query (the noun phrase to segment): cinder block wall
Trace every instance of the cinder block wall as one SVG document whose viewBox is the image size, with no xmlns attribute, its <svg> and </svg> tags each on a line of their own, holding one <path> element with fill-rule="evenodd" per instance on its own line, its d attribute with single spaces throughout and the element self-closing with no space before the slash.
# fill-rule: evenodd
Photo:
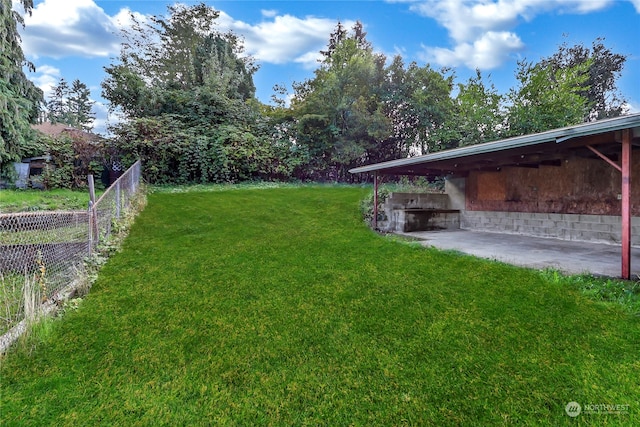
<svg viewBox="0 0 640 427">
<path fill-rule="evenodd" d="M 410 193 L 392 192 L 389 196 L 385 203 L 385 209 L 409 209 L 414 208 L 445 209 L 449 209 L 449 197 L 447 194 L 429 193 Z"/>
<path fill-rule="evenodd" d="M 586 159 L 574 159 L 558 167 L 543 167 L 539 169 L 507 168 L 500 172 L 471 173 L 469 177 L 451 178 L 445 182 L 445 191 L 450 197 L 450 204 L 453 209 L 460 209 L 460 228 L 473 230 L 557 238 L 568 240 L 621 244 L 621 233 L 620 202 L 617 196 L 619 189 L 619 178 L 613 168 L 601 161 Z M 640 216 L 632 217 L 632 245 L 640 245 Z M 635 186 L 632 195 L 635 216 L 640 214 L 640 186 Z M 634 171 L 640 172 L 640 162 L 637 155 L 634 159 Z"/>
<path fill-rule="evenodd" d="M 557 238 L 576 241 L 587 241 L 617 244 L 621 243 L 621 220 L 620 216 L 571 214 L 511 212 L 477 211 L 460 211 L 460 227 L 464 229 L 515 234 Z M 640 245 L 640 217 L 632 217 L 632 245 Z"/>
</svg>

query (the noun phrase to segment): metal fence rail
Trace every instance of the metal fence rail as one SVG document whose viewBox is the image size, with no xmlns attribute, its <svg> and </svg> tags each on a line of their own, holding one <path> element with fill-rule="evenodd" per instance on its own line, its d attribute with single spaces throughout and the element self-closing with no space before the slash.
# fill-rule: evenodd
<svg viewBox="0 0 640 427">
<path fill-rule="evenodd" d="M 141 163 L 138 161 L 132 166 L 107 189 L 90 209 L 90 218 L 91 224 L 89 238 L 93 249 L 103 239 L 107 238 L 111 233 L 111 228 L 114 222 L 117 222 L 125 212 L 129 209 L 134 196 L 137 193 L 141 177 Z"/>
<path fill-rule="evenodd" d="M 127 212 L 139 188 L 141 173 L 141 166 L 139 160 L 113 183 L 87 211 L 58 211 L 0 214 L 0 335 L 24 318 L 24 285 L 27 280 L 38 283 L 41 301 L 58 300 L 58 293 L 75 279 L 82 268 L 84 259 L 94 251 L 99 243 L 109 237 L 114 223 Z"/>
</svg>

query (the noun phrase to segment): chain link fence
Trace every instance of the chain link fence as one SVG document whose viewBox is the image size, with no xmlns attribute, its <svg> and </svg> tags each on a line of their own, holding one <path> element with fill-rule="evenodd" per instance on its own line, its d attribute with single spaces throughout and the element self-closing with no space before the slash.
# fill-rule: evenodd
<svg viewBox="0 0 640 427">
<path fill-rule="evenodd" d="M 38 293 L 39 302 L 59 300 L 61 291 L 71 284 L 78 276 L 83 269 L 83 262 L 97 247 L 99 243 L 106 240 L 111 233 L 113 225 L 127 212 L 139 188 L 141 177 L 141 166 L 139 160 L 113 183 L 95 203 L 90 203 L 88 211 L 59 211 L 0 214 L 0 312 L 0 336 L 24 318 L 27 300 L 34 299 L 24 290 L 32 290 Z"/>
</svg>

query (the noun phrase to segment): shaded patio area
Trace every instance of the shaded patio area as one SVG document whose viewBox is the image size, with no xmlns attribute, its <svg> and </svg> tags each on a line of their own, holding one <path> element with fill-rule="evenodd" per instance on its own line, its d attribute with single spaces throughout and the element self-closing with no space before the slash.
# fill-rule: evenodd
<svg viewBox="0 0 640 427">
<path fill-rule="evenodd" d="M 580 230 L 576 239 L 598 242 L 620 241 L 620 247 L 597 244 L 568 243 L 555 250 L 546 252 L 557 246 L 545 238 L 530 242 L 520 241 L 518 237 L 501 237 L 489 240 L 457 235 L 452 243 L 449 239 L 430 237 L 432 244 L 533 267 L 555 267 L 568 272 L 587 272 L 615 277 L 634 278 L 638 273 L 632 265 L 638 265 L 638 257 L 633 248 L 632 217 L 640 217 L 640 187 L 631 185 L 633 175 L 640 173 L 640 158 L 631 154 L 640 147 L 640 113 L 583 123 L 543 132 L 427 153 L 422 155 L 392 160 L 351 169 L 350 173 L 372 173 L 374 188 L 374 228 L 377 228 L 379 176 L 409 176 L 446 177 L 450 187 L 447 191 L 450 197 L 449 209 L 460 210 L 463 219 L 476 218 L 476 223 L 459 224 L 465 229 L 516 232 L 530 235 L 566 238 L 565 233 L 553 234 L 550 230 L 558 229 L 556 221 L 569 221 L 571 230 Z M 583 221 L 583 216 L 599 216 L 596 228 Z M 517 225 L 510 213 L 525 214 L 531 216 Z M 614 230 L 610 226 L 619 219 L 620 228 Z M 548 215 L 544 219 L 531 217 L 535 215 Z M 495 249 L 485 246 L 498 244 Z"/>
<path fill-rule="evenodd" d="M 518 235 L 462 230 L 442 230 L 440 231 L 422 231 L 399 233 L 419 240 L 423 246 L 432 246 L 440 249 L 455 250 L 478 257 L 491 259 L 515 265 L 537 269 L 552 268 L 570 274 L 588 273 L 599 276 L 620 277 L 621 265 L 621 246 L 599 243 L 571 241 L 549 238 L 541 238 Z M 631 247 L 631 279 L 637 279 L 640 274 L 640 247 Z"/>
</svg>

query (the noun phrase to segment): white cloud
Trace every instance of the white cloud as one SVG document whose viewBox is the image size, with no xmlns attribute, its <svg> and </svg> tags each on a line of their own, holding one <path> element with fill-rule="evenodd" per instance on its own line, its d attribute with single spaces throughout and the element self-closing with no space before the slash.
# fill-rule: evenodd
<svg viewBox="0 0 640 427">
<path fill-rule="evenodd" d="M 628 101 L 624 103 L 622 107 L 625 112 L 626 110 L 629 114 L 633 114 L 640 113 L 640 107 L 639 109 L 640 103 L 637 103 L 631 100 L 628 100 Z"/>
<path fill-rule="evenodd" d="M 95 119 L 93 122 L 93 132 L 97 134 L 105 135 L 109 135 L 108 126 L 115 125 L 123 120 L 123 117 L 117 113 L 109 111 L 108 107 L 102 102 L 96 101 L 93 107 L 93 111 L 95 114 Z"/>
<path fill-rule="evenodd" d="M 317 68 L 319 64 L 319 60 L 321 60 L 322 56 L 319 51 L 310 51 L 301 55 L 292 61 L 300 64 L 306 69 L 312 70 Z"/>
<path fill-rule="evenodd" d="M 585 14 L 601 10 L 609 6 L 613 2 L 610 0 L 590 0 L 586 1 L 577 1 L 569 2 L 569 13 L 575 12 L 576 13 L 581 13 Z M 574 2 L 576 4 L 570 4 Z"/>
<path fill-rule="evenodd" d="M 91 0 L 45 0 L 33 8 L 32 14 L 24 17 L 26 28 L 22 31 L 23 49 L 27 56 L 37 58 L 43 56 L 58 58 L 69 56 L 98 57 L 105 57 L 119 50 L 118 26 L 106 13 Z"/>
<path fill-rule="evenodd" d="M 128 8 L 123 8 L 113 17 L 109 18 L 119 29 L 130 28 L 134 23 L 132 19 L 132 15 L 135 20 L 139 23 L 144 23 L 149 21 L 148 16 L 145 15 L 138 12 L 132 11 Z"/>
<path fill-rule="evenodd" d="M 51 92 L 53 87 L 58 83 L 61 77 L 61 72 L 58 68 L 48 65 L 42 65 L 37 67 L 36 71 L 35 76 L 31 79 L 37 87 L 44 91 L 44 99 L 47 100 Z"/>
<path fill-rule="evenodd" d="M 425 46 L 424 57 L 434 61 L 440 65 L 449 66 L 464 65 L 471 68 L 478 67 L 488 69 L 498 67 L 513 54 L 524 48 L 524 44 L 518 35 L 513 31 L 521 21 L 530 21 L 540 14 L 551 12 L 569 14 L 584 14 L 601 10 L 611 4 L 613 0 L 404 0 L 399 2 L 409 2 L 411 10 L 423 16 L 432 18 L 447 30 L 453 44 L 452 48 Z M 636 3 L 640 6 L 640 0 L 631 0 Z"/>
<path fill-rule="evenodd" d="M 129 27 L 133 24 L 130 8 L 122 8 L 115 16 L 110 16 L 92 0 L 45 0 L 36 5 L 31 16 L 25 16 L 26 30 L 22 31 L 24 53 L 30 58 L 51 57 L 56 59 L 71 56 L 94 57 L 106 57 L 119 53 L 121 40 L 119 34 L 121 29 Z M 246 52 L 254 56 L 258 61 L 277 64 L 296 62 L 315 66 L 318 51 L 326 46 L 329 35 L 337 24 L 336 20 L 309 16 L 301 18 L 286 14 L 280 16 L 276 10 L 262 10 L 263 21 L 256 24 L 250 24 L 233 18 L 225 12 L 221 12 L 216 22 L 219 30 L 224 32 L 229 30 L 244 37 Z M 148 17 L 133 11 L 135 19 L 143 23 Z M 351 27 L 354 22 L 346 21 L 344 26 Z"/>
<path fill-rule="evenodd" d="M 630 0 L 630 1 L 634 6 L 636 10 L 636 12 L 640 14 L 640 0 Z"/>
<path fill-rule="evenodd" d="M 292 62 L 302 63 L 306 66 L 317 66 L 318 51 L 325 47 L 330 34 L 335 28 L 337 21 L 331 19 L 319 18 L 311 16 L 300 18 L 288 14 L 270 16 L 262 14 L 269 19 L 254 25 L 249 24 L 242 21 L 235 20 L 222 11 L 218 20 L 220 31 L 230 30 L 244 37 L 246 51 L 259 61 L 268 63 L 281 64 Z M 347 20 L 344 25 L 349 28 L 355 23 Z"/>
<path fill-rule="evenodd" d="M 582 14 L 601 10 L 611 4 L 613 0 L 425 0 L 412 2 L 410 9 L 424 16 L 432 18 L 448 30 L 452 39 L 458 42 L 470 41 L 477 38 L 487 31 L 494 31 L 511 29 L 517 25 L 520 20 L 530 21 L 540 14 L 552 11 L 560 13 L 577 13 Z"/>
<path fill-rule="evenodd" d="M 524 48 L 524 44 L 516 34 L 508 32 L 493 32 L 491 31 L 486 33 L 472 43 L 459 43 L 452 49 L 436 47 L 425 47 L 425 52 L 421 58 L 427 62 L 434 62 L 438 64 L 445 64 L 449 66 L 456 66 L 463 65 L 468 68 L 491 69 L 496 68 L 509 58 L 511 54 Z"/>
<path fill-rule="evenodd" d="M 270 18 L 277 16 L 278 13 L 277 10 L 261 10 L 261 14 L 265 17 Z"/>
</svg>

